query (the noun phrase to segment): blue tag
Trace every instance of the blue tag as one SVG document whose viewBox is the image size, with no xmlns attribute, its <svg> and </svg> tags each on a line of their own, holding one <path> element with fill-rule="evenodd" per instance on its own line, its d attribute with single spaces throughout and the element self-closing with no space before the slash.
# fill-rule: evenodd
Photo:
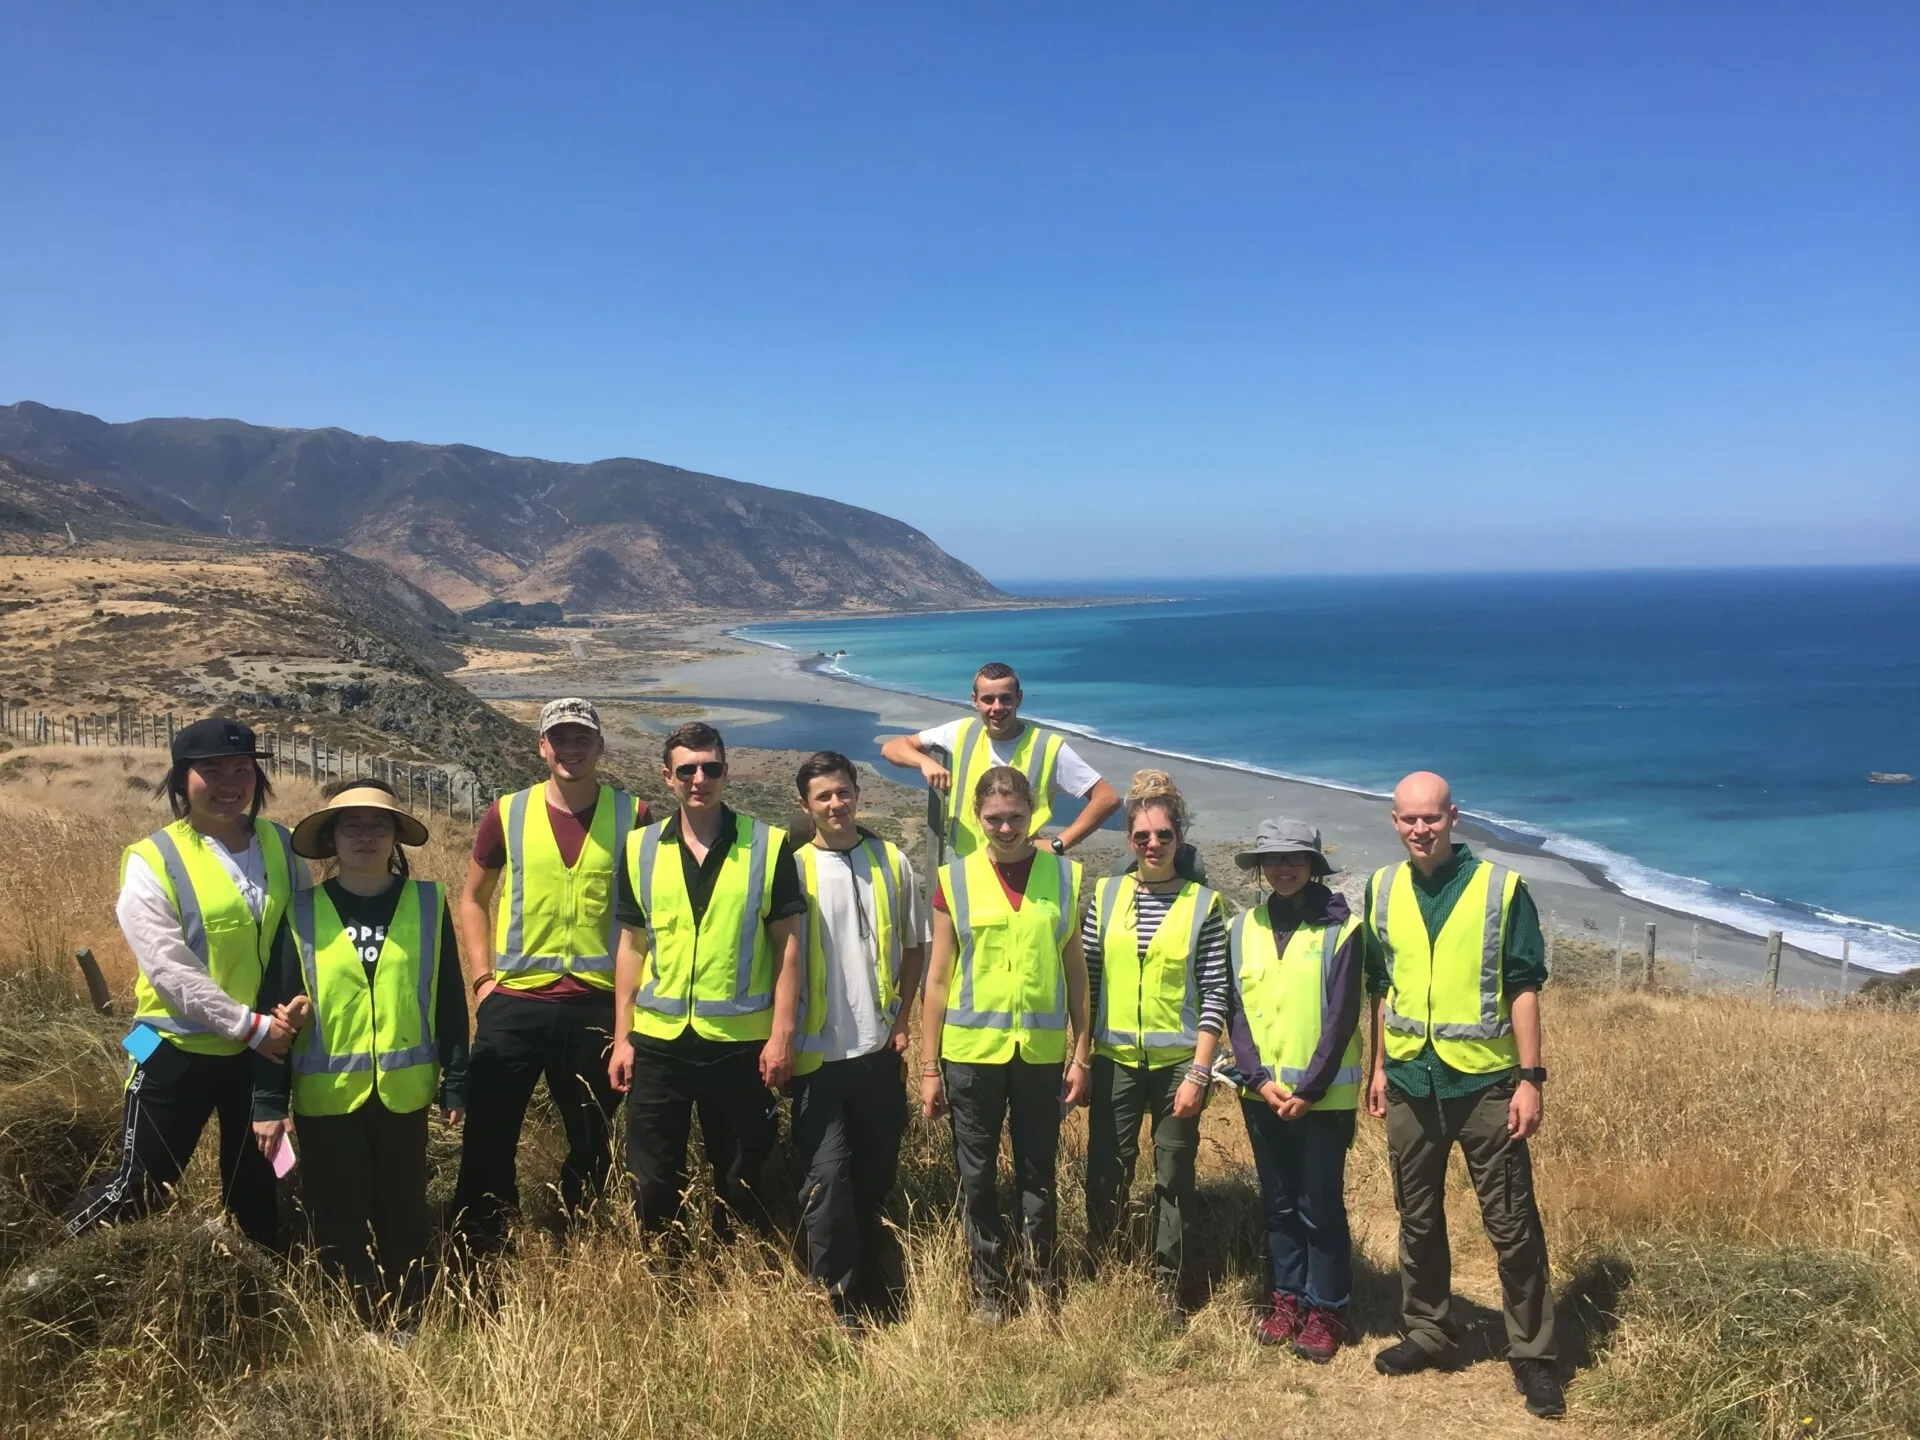
<svg viewBox="0 0 1920 1440">
<path fill-rule="evenodd" d="M 151 1026 L 143 1022 L 134 1027 L 122 1042 L 123 1048 L 139 1063 L 144 1064 L 158 1048 L 161 1042 L 161 1035 Z"/>
</svg>

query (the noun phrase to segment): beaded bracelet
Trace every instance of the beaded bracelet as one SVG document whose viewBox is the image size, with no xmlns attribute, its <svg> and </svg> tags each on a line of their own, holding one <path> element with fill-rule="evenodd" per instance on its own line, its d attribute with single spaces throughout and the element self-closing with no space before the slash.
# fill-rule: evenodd
<svg viewBox="0 0 1920 1440">
<path fill-rule="evenodd" d="M 1211 1085 L 1213 1078 L 1213 1073 L 1209 1068 L 1196 1063 L 1188 1067 L 1184 1077 L 1186 1081 L 1206 1087 Z"/>
</svg>

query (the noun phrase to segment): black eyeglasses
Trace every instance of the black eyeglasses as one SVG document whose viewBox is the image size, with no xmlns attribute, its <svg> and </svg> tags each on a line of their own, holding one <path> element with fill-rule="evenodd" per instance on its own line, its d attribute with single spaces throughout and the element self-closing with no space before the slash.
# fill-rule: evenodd
<svg viewBox="0 0 1920 1440">
<path fill-rule="evenodd" d="M 1130 838 L 1135 845 L 1143 845 L 1152 840 L 1157 840 L 1162 843 L 1169 843 L 1177 838 L 1177 832 L 1169 827 L 1150 830 L 1133 831 Z"/>
<path fill-rule="evenodd" d="M 724 775 L 727 767 L 725 761 L 710 761 L 708 762 L 691 762 L 674 767 L 673 774 L 679 779 L 685 781 L 692 780 L 697 773 L 708 779 L 717 779 Z"/>
</svg>

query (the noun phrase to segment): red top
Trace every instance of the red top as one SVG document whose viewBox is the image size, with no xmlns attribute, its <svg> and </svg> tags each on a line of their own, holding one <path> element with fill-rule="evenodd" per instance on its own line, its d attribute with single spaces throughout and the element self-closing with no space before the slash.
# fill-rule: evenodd
<svg viewBox="0 0 1920 1440">
<path fill-rule="evenodd" d="M 597 798 L 580 811 L 571 811 L 546 801 L 547 814 L 562 861 L 571 869 L 577 862 L 590 829 L 597 806 Z M 479 821 L 471 854 L 474 862 L 491 872 L 504 869 L 507 857 L 501 802 L 496 801 Z M 516 996 L 545 1000 L 602 995 L 606 992 L 572 976 L 564 976 L 543 986 L 515 991 Z M 635 827 L 648 824 L 649 814 L 647 803 L 635 798 Z"/>
<path fill-rule="evenodd" d="M 990 861 L 1012 909 L 1017 911 L 1021 906 L 1024 896 L 1024 888 L 1029 878 L 1037 853 L 1029 853 L 1023 860 L 1009 863 Z M 945 914 L 949 911 L 943 887 L 937 880 L 932 903 L 935 909 Z"/>
</svg>

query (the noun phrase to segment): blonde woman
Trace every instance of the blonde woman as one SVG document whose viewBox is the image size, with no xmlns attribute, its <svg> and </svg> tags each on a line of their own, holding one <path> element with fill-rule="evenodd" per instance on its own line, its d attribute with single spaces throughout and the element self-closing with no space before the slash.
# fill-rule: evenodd
<svg viewBox="0 0 1920 1440">
<path fill-rule="evenodd" d="M 1211 1083 L 1211 1064 L 1228 1016 L 1231 990 L 1223 906 L 1217 893 L 1178 872 L 1190 820 L 1184 799 L 1164 770 L 1137 772 L 1125 804 L 1127 843 L 1135 861 L 1129 872 L 1098 882 L 1082 923 L 1094 1043 L 1086 1189 L 1089 1241 L 1097 1257 L 1110 1241 L 1138 1159 L 1141 1122 L 1151 1119 L 1155 1170 L 1155 1282 L 1164 1304 L 1179 1314 L 1186 1218 L 1192 1203 L 1200 1117 Z"/>
<path fill-rule="evenodd" d="M 921 1092 L 925 1115 L 950 1118 L 961 1188 L 976 1314 L 991 1326 L 1004 1320 L 1010 1295 L 1006 1223 L 1000 1211 L 996 1180 L 1002 1125 L 1009 1122 L 1022 1223 L 1021 1275 L 1029 1298 L 1053 1299 L 1053 1254 L 1057 1225 L 1056 1162 L 1062 1106 L 1084 1103 L 1090 1080 L 1086 973 L 1076 921 L 1081 901 L 1081 865 L 1063 856 L 1035 851 L 1031 836 L 1034 797 L 1026 776 L 1011 767 L 994 766 L 981 775 L 968 802 L 988 844 L 940 868 L 933 904 L 933 941 L 924 999 Z"/>
</svg>

